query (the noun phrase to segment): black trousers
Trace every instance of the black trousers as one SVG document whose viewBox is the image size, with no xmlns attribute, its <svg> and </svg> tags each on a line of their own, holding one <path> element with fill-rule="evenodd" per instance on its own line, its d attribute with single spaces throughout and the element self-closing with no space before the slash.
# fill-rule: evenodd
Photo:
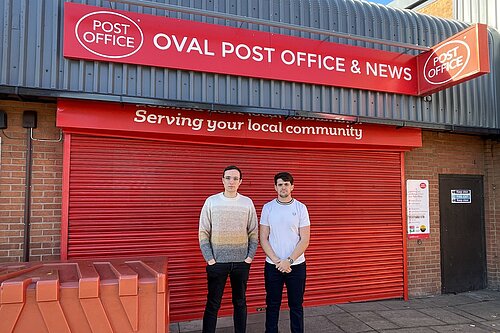
<svg viewBox="0 0 500 333">
<path fill-rule="evenodd" d="M 232 291 L 232 302 L 234 311 L 233 316 L 234 329 L 235 333 L 246 333 L 247 314 L 246 295 L 247 282 L 249 277 L 250 265 L 244 262 L 234 262 L 232 263 L 218 263 L 206 266 L 208 289 L 207 301 L 203 319 L 203 333 L 214 333 L 216 329 L 218 312 L 220 308 L 225 285 L 229 275 Z"/>
<path fill-rule="evenodd" d="M 306 275 L 306 262 L 297 265 L 293 265 L 291 273 L 282 273 L 276 268 L 274 264 L 270 264 L 266 261 L 264 274 L 265 276 L 266 300 L 266 333 L 278 333 L 278 328 L 279 314 L 282 300 L 283 288 L 286 284 L 288 300 L 288 304 L 290 311 L 290 329 L 292 333 L 304 333 L 304 320 L 303 301 L 305 289 Z"/>
</svg>

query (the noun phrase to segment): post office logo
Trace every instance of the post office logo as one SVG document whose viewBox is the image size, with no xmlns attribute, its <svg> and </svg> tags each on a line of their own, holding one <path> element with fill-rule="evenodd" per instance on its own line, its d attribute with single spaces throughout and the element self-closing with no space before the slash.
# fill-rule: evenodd
<svg viewBox="0 0 500 333">
<path fill-rule="evenodd" d="M 440 85 L 451 81 L 458 77 L 466 67 L 470 59 L 471 53 L 469 45 L 466 42 L 457 40 L 452 40 L 437 47 L 431 54 L 425 63 L 424 68 L 424 78 L 429 84 Z"/>
<path fill-rule="evenodd" d="M 123 14 L 107 11 L 97 11 L 87 14 L 79 19 L 75 27 L 75 34 L 79 43 L 90 52 L 101 57 L 112 59 L 126 58 L 134 54 L 140 50 L 144 41 L 144 35 L 138 24 L 133 20 Z"/>
</svg>

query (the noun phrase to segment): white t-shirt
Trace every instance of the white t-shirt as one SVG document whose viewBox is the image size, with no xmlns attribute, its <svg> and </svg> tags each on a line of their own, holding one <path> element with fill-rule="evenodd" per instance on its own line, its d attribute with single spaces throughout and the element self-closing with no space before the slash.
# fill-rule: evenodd
<svg viewBox="0 0 500 333">
<path fill-rule="evenodd" d="M 309 214 L 306 206 L 302 203 L 295 199 L 288 203 L 280 203 L 276 198 L 264 205 L 261 215 L 260 224 L 270 227 L 269 242 L 275 254 L 281 259 L 285 259 L 290 256 L 300 240 L 299 233 L 299 228 L 310 225 Z M 303 253 L 301 256 L 294 261 L 293 265 L 299 264 L 305 261 L 305 257 Z M 269 257 L 266 257 L 266 262 L 274 263 Z"/>
</svg>

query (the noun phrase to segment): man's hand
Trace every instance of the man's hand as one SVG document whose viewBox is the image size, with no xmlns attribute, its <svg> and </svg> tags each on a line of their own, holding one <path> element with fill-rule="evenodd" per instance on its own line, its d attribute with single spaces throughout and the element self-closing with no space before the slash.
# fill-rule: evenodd
<svg viewBox="0 0 500 333">
<path fill-rule="evenodd" d="M 276 264 L 276 268 L 282 273 L 289 273 L 292 271 L 291 267 L 291 263 L 286 259 L 282 260 L 281 260 Z"/>
<path fill-rule="evenodd" d="M 216 263 L 215 259 L 212 259 L 208 261 L 207 264 L 210 265 L 214 265 Z"/>
<path fill-rule="evenodd" d="M 245 258 L 244 262 L 248 264 L 251 264 L 253 260 L 251 259 L 253 258 L 248 257 L 246 258 Z"/>
</svg>

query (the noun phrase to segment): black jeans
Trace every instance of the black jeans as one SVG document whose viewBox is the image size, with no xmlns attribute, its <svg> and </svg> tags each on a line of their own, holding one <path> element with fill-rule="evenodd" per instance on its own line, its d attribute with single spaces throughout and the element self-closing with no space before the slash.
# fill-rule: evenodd
<svg viewBox="0 0 500 333">
<path fill-rule="evenodd" d="M 292 266 L 292 271 L 289 273 L 282 273 L 276 269 L 275 265 L 266 262 L 264 274 L 265 276 L 266 300 L 266 333 L 278 333 L 278 322 L 284 284 L 286 285 L 288 298 L 288 304 L 290 311 L 290 329 L 292 333 L 304 333 L 304 322 L 303 301 L 305 289 L 306 275 L 306 262 Z"/>
<path fill-rule="evenodd" d="M 247 314 L 246 295 L 247 282 L 249 277 L 250 265 L 244 262 L 234 262 L 232 263 L 218 263 L 206 266 L 208 289 L 207 301 L 203 319 L 203 333 L 213 333 L 216 329 L 218 312 L 220 307 L 225 285 L 229 275 L 232 291 L 232 300 L 234 312 L 233 315 L 234 329 L 235 333 L 246 333 Z"/>
</svg>

